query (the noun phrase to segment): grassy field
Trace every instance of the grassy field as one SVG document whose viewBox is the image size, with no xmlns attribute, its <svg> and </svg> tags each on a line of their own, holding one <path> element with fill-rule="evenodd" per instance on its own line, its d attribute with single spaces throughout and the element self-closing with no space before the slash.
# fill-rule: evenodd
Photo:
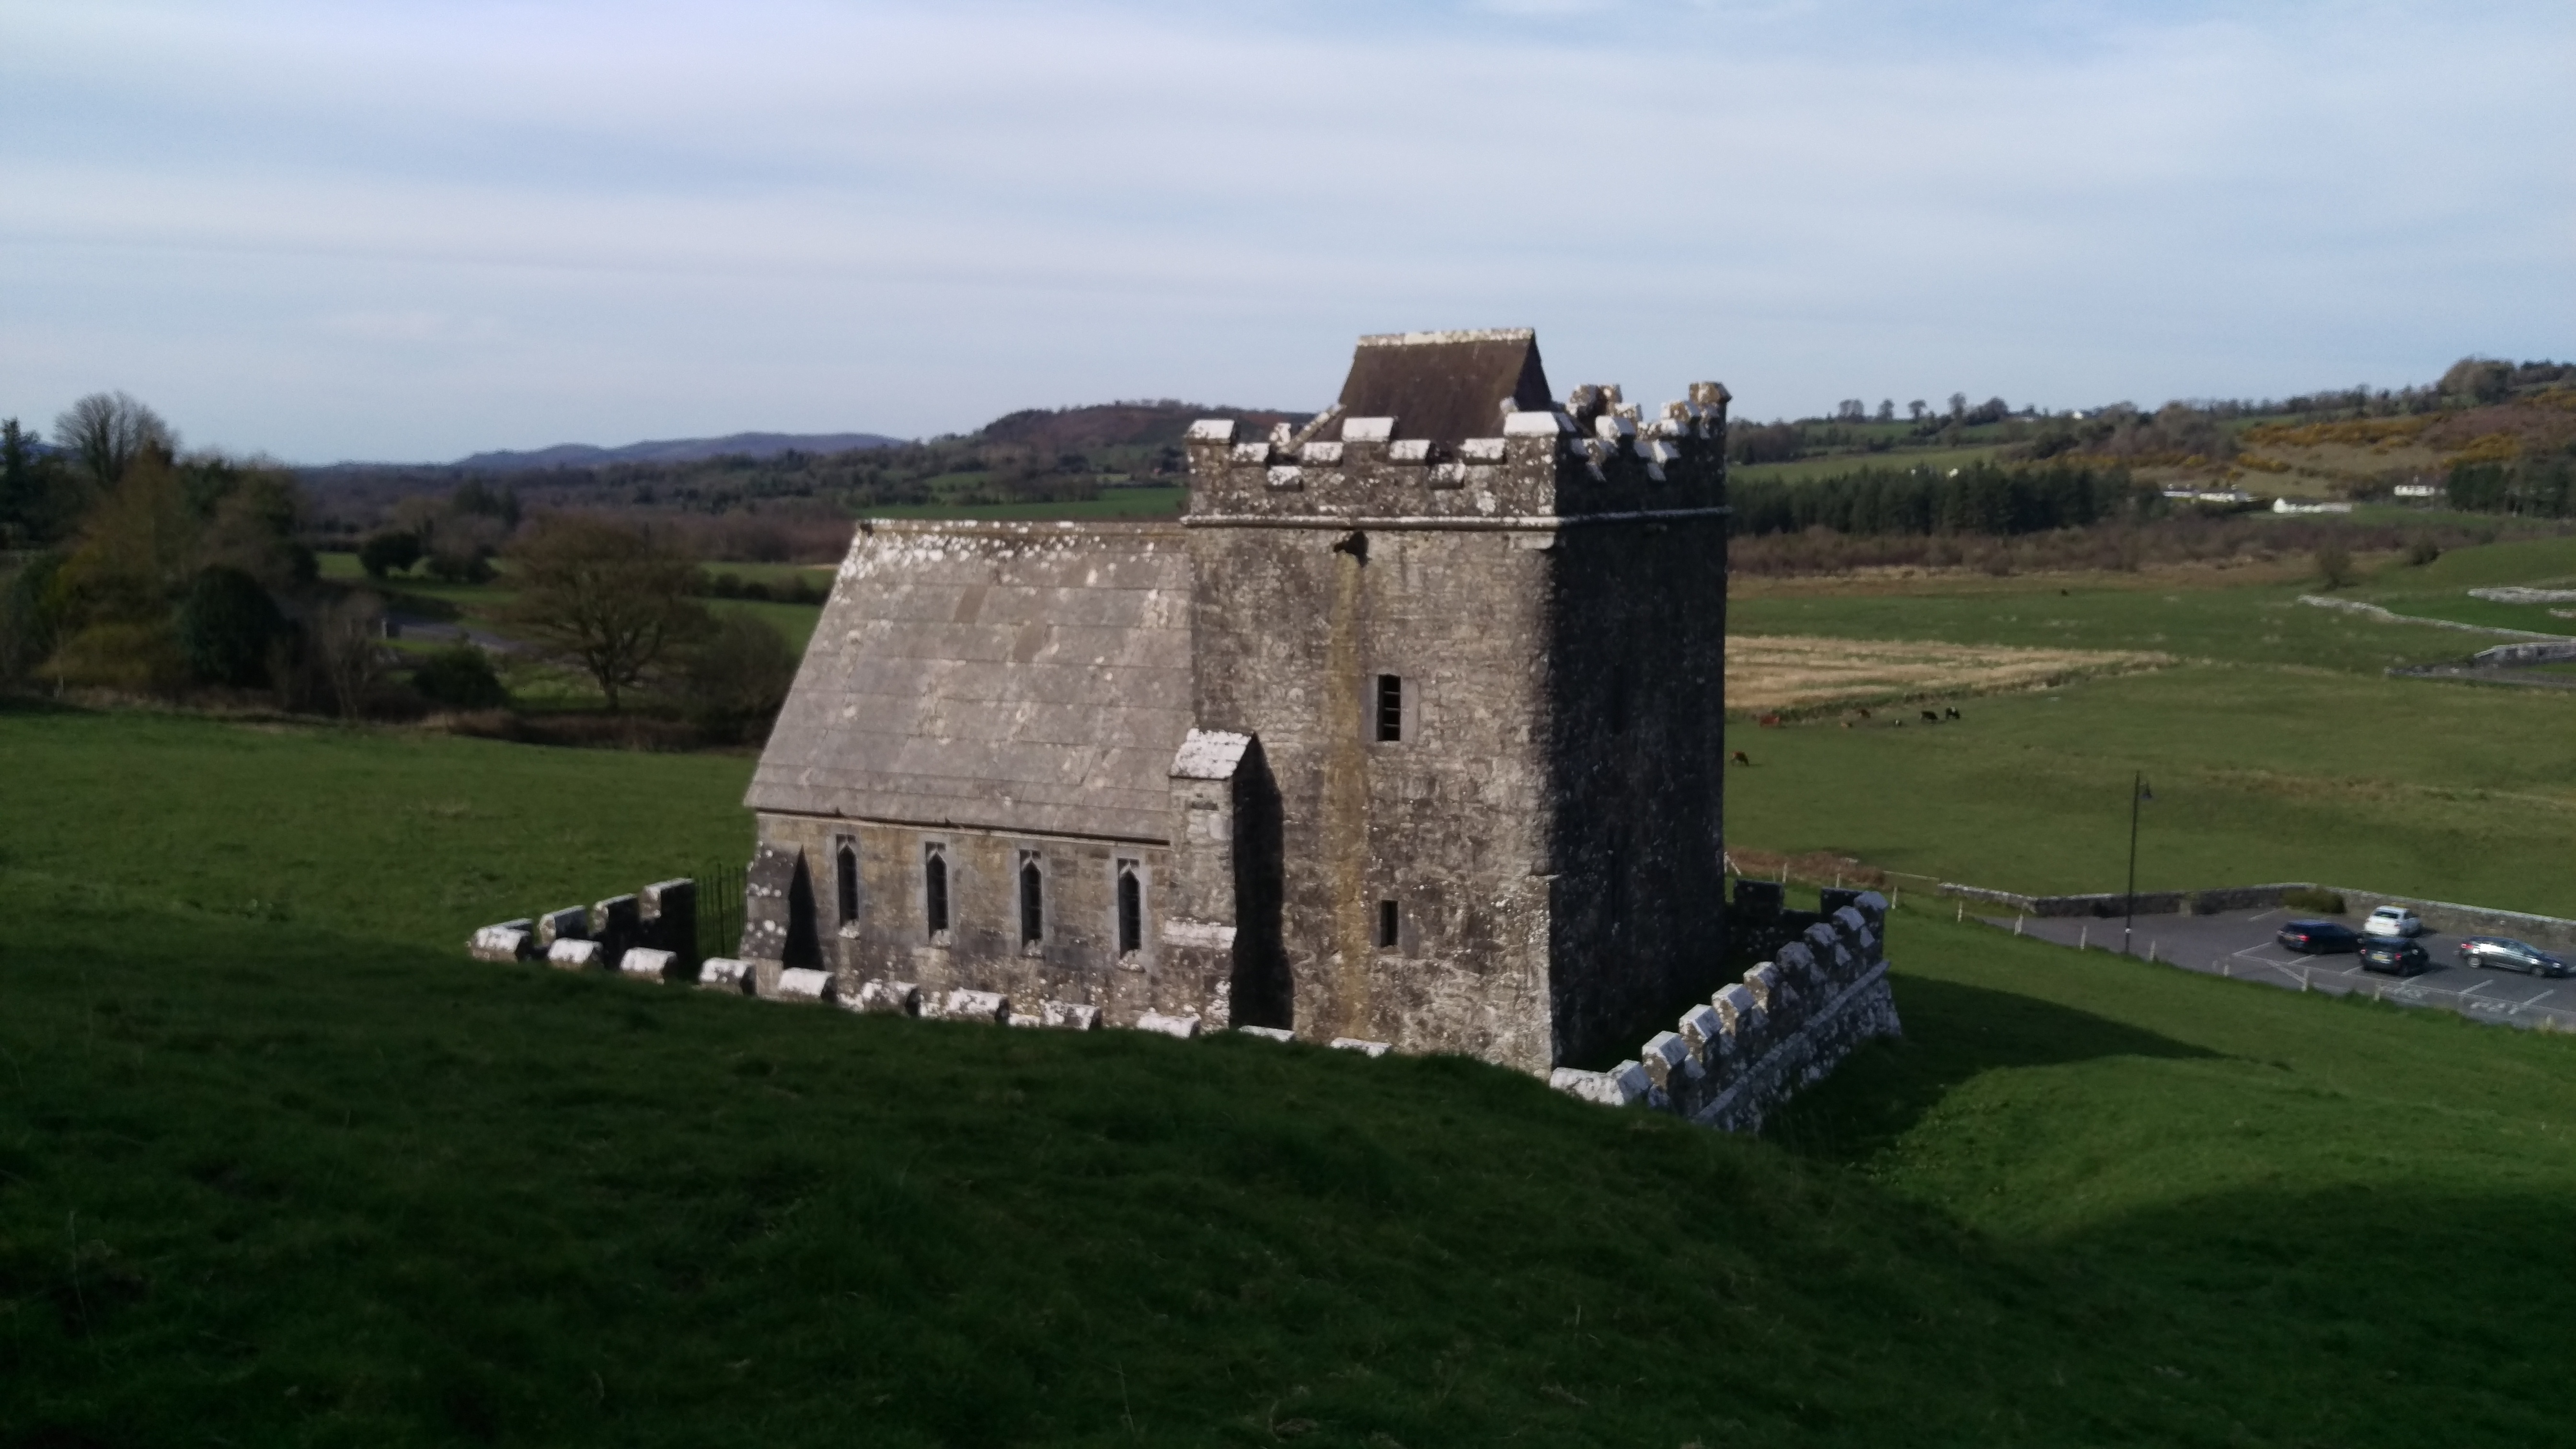
<svg viewBox="0 0 2576 1449">
<path fill-rule="evenodd" d="M 1825 722 L 1771 730 L 1732 723 L 1726 743 L 1754 761 L 1728 776 L 1729 841 L 1774 850 L 1833 852 L 1891 870 L 2035 893 L 2123 890 L 2132 771 L 2144 772 L 2155 794 L 2140 825 L 2139 888 L 2182 889 L 2282 880 L 2310 880 L 2560 915 L 2576 915 L 2576 760 L 2576 693 L 2389 680 L 2341 673 L 2201 665 L 1968 700 L 1955 725 L 1842 729 Z"/>
<path fill-rule="evenodd" d="M 431 607 L 420 612 L 453 613 L 458 622 L 507 640 L 521 636 L 504 614 L 515 598 L 505 560 L 497 578 L 482 584 L 449 583 L 401 575 L 378 584 L 395 611 L 425 599 Z M 586 677 L 526 660 L 510 669 L 512 693 L 523 703 L 541 707 L 597 708 L 605 701 Z M 715 615 L 744 614 L 768 621 L 800 655 L 820 617 L 820 605 L 710 598 L 702 601 Z M 774 585 L 797 578 L 828 590 L 834 577 L 831 566 L 722 563 L 707 566 L 707 570 Z M 353 553 L 320 554 L 323 578 L 358 583 L 366 578 Z"/>
<path fill-rule="evenodd" d="M 1730 776 L 1729 840 L 1761 848 L 1851 856 L 1881 868 L 2030 892 L 2121 890 L 2126 875 L 2128 780 L 2143 770 L 2158 795 L 2141 828 L 2140 888 L 2161 890 L 2300 878 L 2562 915 L 2576 912 L 2576 693 L 2385 678 L 2387 666 L 2462 656 L 2494 640 L 2296 604 L 2314 580 L 2231 585 L 2226 573 L 2174 573 L 2068 579 L 1927 579 L 1759 587 L 1729 604 L 1735 633 L 2164 652 L 2185 661 L 2169 669 L 1968 700 L 1956 726 L 1840 729 L 1830 719 L 1770 731 L 1732 720 L 1727 743 L 1755 761 Z M 2422 568 L 2388 563 L 2350 595 L 2411 612 L 2468 615 L 2488 607 L 2465 589 L 2576 573 L 2576 540 L 2560 538 L 2460 549 Z"/>
<path fill-rule="evenodd" d="M 474 923 L 631 886 L 746 847 L 742 760 L 539 749 L 389 733 L 0 711 L 0 912 L 0 1443 L 1482 1444 L 2533 1444 L 2559 1432 L 2557 1333 L 2576 1305 L 2576 1044 L 2079 956 L 1907 910 L 1891 930 L 1907 1041 L 1867 1051 L 1758 1141 L 1578 1105 L 1526 1079 L 1455 1059 L 1378 1060 L 1257 1042 L 1015 1032 L 848 1016 L 464 960 L 458 940 Z"/>
</svg>

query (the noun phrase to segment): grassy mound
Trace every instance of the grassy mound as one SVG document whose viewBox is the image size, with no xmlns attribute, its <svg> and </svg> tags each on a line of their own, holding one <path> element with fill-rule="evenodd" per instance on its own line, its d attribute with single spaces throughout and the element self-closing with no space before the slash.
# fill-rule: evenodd
<svg viewBox="0 0 2576 1449">
<path fill-rule="evenodd" d="M 740 763 L 125 717 L 0 715 L 0 807 L 13 833 L 0 873 L 0 1081 L 0 1443 L 93 1443 L 1650 1444 L 2541 1443 L 2559 1418 L 2553 1333 L 2576 1305 L 2576 1046 L 2083 957 L 1907 911 L 1892 929 L 1908 1040 L 1867 1052 L 1757 1141 L 1579 1105 L 1528 1080 L 1460 1060 L 1369 1060 L 1260 1042 L 1018 1032 L 854 1017 L 462 959 L 462 931 L 506 911 L 628 887 L 740 840 Z M 287 914 L 241 909 L 249 884 L 291 883 Z"/>
</svg>

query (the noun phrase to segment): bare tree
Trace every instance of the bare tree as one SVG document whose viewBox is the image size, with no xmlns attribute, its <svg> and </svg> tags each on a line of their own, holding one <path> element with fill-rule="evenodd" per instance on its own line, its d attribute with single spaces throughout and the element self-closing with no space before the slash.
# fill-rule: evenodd
<svg viewBox="0 0 2576 1449">
<path fill-rule="evenodd" d="M 177 436 L 151 408 L 121 391 L 86 395 L 57 417 L 54 427 L 55 444 L 72 453 L 92 482 L 101 489 L 117 486 L 132 463 L 148 449 L 167 455 L 176 453 Z"/>
<path fill-rule="evenodd" d="M 308 625 L 312 655 L 343 718 L 355 718 L 362 712 L 366 699 L 383 674 L 383 602 L 371 593 L 359 591 L 342 595 L 318 611 Z"/>
<path fill-rule="evenodd" d="M 515 554 L 518 597 L 510 614 L 552 653 L 577 665 L 598 684 L 612 712 L 620 709 L 622 692 L 642 683 L 670 648 L 701 635 L 709 626 L 708 614 L 691 597 L 699 575 L 695 562 L 646 532 L 600 519 L 561 515 L 541 522 Z"/>
</svg>

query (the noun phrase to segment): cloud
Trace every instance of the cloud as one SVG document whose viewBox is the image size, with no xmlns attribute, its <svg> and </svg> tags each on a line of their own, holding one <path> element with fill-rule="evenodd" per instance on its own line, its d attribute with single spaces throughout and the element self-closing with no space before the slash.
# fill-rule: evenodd
<svg viewBox="0 0 2576 1449">
<path fill-rule="evenodd" d="M 1841 397 L 1993 394 L 2060 405 L 2426 377 L 2461 351 L 2565 352 L 2571 218 L 2564 63 L 2576 25 L 2562 8 L 2514 4 L 2436 15 L 2389 7 L 1902 6 L 1801 4 L 1026 6 L 532 4 L 159 6 L 94 3 L 26 15 L 0 65 L 0 258 L 23 283 L 0 307 L 24 344 L 0 357 L 0 408 L 42 417 L 82 390 L 125 385 L 201 435 L 299 456 L 450 456 L 483 447 L 776 427 L 924 432 L 966 428 L 1013 407 L 1142 394 L 1300 405 L 1330 394 L 1353 333 L 1439 325 L 1536 324 L 1558 382 L 1617 379 L 1650 398 L 1720 374 L 1753 413 L 1810 411 Z"/>
</svg>

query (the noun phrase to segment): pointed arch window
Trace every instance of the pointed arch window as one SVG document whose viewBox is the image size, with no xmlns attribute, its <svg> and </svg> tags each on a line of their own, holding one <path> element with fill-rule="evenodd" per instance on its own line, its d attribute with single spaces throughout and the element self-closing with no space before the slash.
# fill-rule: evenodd
<svg viewBox="0 0 2576 1449">
<path fill-rule="evenodd" d="M 1140 870 L 1136 860 L 1120 860 L 1117 865 L 1116 900 L 1118 950 L 1121 956 L 1132 955 L 1142 950 L 1144 942 L 1144 904 Z"/>
<path fill-rule="evenodd" d="M 1025 948 L 1043 943 L 1045 922 L 1043 873 L 1039 853 L 1032 851 L 1020 852 L 1020 864 L 1018 873 L 1021 943 Z"/>
<path fill-rule="evenodd" d="M 925 846 L 924 867 L 924 895 L 925 919 L 928 931 L 934 940 L 945 935 L 950 929 L 950 891 L 949 869 L 943 846 L 935 845 Z"/>
<path fill-rule="evenodd" d="M 835 854 L 837 906 L 838 922 L 844 926 L 855 925 L 859 915 L 859 881 L 858 858 L 855 842 L 845 838 L 839 841 Z"/>
</svg>

